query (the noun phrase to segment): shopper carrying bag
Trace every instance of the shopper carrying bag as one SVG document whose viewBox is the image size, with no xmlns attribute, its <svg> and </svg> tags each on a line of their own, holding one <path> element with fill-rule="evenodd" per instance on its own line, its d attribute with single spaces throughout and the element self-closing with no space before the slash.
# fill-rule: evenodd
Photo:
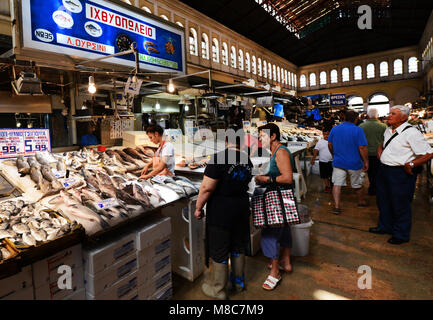
<svg viewBox="0 0 433 320">
<path fill-rule="evenodd" d="M 290 255 L 292 244 L 291 233 L 289 223 L 290 218 L 287 220 L 287 212 L 291 215 L 290 203 L 290 199 L 295 202 L 295 209 L 297 213 L 296 202 L 293 196 L 292 186 L 293 182 L 293 159 L 288 149 L 280 143 L 280 132 L 279 128 L 276 124 L 270 123 L 264 126 L 259 127 L 260 139 L 264 148 L 270 149 L 271 153 L 271 158 L 269 164 L 269 169 L 267 175 L 256 176 L 255 179 L 256 184 L 268 188 L 265 192 L 265 198 L 263 202 L 266 207 L 266 212 L 277 212 L 281 214 L 275 213 L 275 217 L 281 216 L 282 220 L 278 218 L 278 221 L 283 221 L 283 223 L 269 224 L 273 219 L 268 214 L 268 225 L 263 227 L 261 233 L 261 244 L 262 250 L 265 256 L 272 260 L 269 266 L 270 272 L 262 287 L 266 290 L 273 290 L 281 279 L 280 270 L 291 272 L 292 268 L 290 260 Z M 278 200 L 268 200 L 272 205 L 266 206 L 266 198 L 271 194 L 270 199 L 275 198 L 275 191 L 278 196 Z M 287 200 L 285 200 L 284 192 L 288 195 Z M 281 260 L 280 257 L 280 247 L 282 247 Z M 284 223 L 284 216 L 288 222 Z M 283 206 L 280 200 L 283 200 Z M 285 215 L 282 214 L 285 209 Z M 291 192 L 292 197 L 289 196 Z"/>
</svg>

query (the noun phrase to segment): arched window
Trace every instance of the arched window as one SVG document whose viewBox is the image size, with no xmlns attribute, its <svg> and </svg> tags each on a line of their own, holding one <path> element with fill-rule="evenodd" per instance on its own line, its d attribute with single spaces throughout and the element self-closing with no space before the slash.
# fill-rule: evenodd
<svg viewBox="0 0 433 320">
<path fill-rule="evenodd" d="M 266 79 L 267 75 L 267 63 L 265 59 L 263 62 L 263 77 L 265 77 Z"/>
<path fill-rule="evenodd" d="M 244 57 L 243 52 L 240 48 L 239 50 L 238 61 L 238 65 L 240 70 L 244 70 Z"/>
<path fill-rule="evenodd" d="M 233 45 L 231 48 L 230 58 L 231 62 L 231 66 L 232 68 L 236 68 L 237 64 L 237 60 L 236 49 Z"/>
<path fill-rule="evenodd" d="M 281 70 L 282 72 L 282 78 L 283 80 L 282 79 L 283 84 L 287 85 L 287 70 L 283 69 Z"/>
<path fill-rule="evenodd" d="M 412 57 L 408 59 L 408 71 L 409 73 L 416 72 L 414 73 L 418 72 L 418 59 L 416 57 Z"/>
<path fill-rule="evenodd" d="M 280 74 L 281 70 L 280 72 L 280 68 L 281 67 L 277 66 L 277 74 L 276 81 L 280 83 L 281 83 L 281 72 Z"/>
<path fill-rule="evenodd" d="M 330 74 L 330 82 L 333 83 L 338 83 L 338 71 L 335 69 L 333 69 Z"/>
<path fill-rule="evenodd" d="M 348 98 L 348 108 L 357 111 L 362 111 L 363 109 L 363 101 L 362 97 L 358 96 L 352 96 Z"/>
<path fill-rule="evenodd" d="M 182 23 L 178 21 L 175 23 L 181 27 L 184 27 Z"/>
<path fill-rule="evenodd" d="M 315 73 L 311 73 L 309 77 L 309 86 L 312 87 L 310 86 L 315 86 L 317 85 L 316 80 L 316 75 Z"/>
<path fill-rule="evenodd" d="M 147 6 L 143 6 L 143 7 L 140 8 L 148 13 L 152 14 L 152 12 Z"/>
<path fill-rule="evenodd" d="M 380 63 L 380 77 L 384 77 L 389 75 L 389 71 L 388 62 L 384 61 Z"/>
<path fill-rule="evenodd" d="M 320 74 L 320 85 L 326 85 L 327 83 L 327 75 L 325 71 L 322 71 Z"/>
<path fill-rule="evenodd" d="M 270 78 L 274 80 L 272 81 L 277 81 L 276 67 L 277 66 L 273 65 L 272 70 L 272 78 Z"/>
<path fill-rule="evenodd" d="M 306 87 L 306 77 L 305 75 L 301 75 L 300 78 L 300 87 L 302 88 Z"/>
<path fill-rule="evenodd" d="M 212 56 L 213 62 L 219 63 L 219 43 L 217 39 L 215 38 L 213 38 L 212 45 Z"/>
<path fill-rule="evenodd" d="M 260 76 L 261 78 L 262 74 L 262 62 L 261 58 L 258 58 L 257 66 L 258 76 Z"/>
<path fill-rule="evenodd" d="M 193 55 L 197 56 L 198 54 L 198 44 L 197 33 L 195 29 L 194 28 L 190 28 L 189 40 L 190 46 L 190 54 Z"/>
<path fill-rule="evenodd" d="M 292 84 L 292 79 L 293 75 L 289 70 L 288 75 L 288 85 L 291 86 Z"/>
<path fill-rule="evenodd" d="M 252 59 L 252 73 L 256 75 L 257 73 L 257 61 L 255 56 L 253 54 Z"/>
<path fill-rule="evenodd" d="M 388 97 L 381 93 L 376 93 L 378 94 L 375 94 L 370 97 L 368 107 L 373 107 L 373 106 L 378 110 L 378 114 L 380 118 L 381 117 L 388 115 L 390 110 L 390 106 Z"/>
<path fill-rule="evenodd" d="M 367 79 L 370 79 L 375 77 L 375 65 L 372 63 L 371 63 L 367 65 Z"/>
<path fill-rule="evenodd" d="M 226 42 L 223 42 L 222 47 L 222 62 L 224 65 L 228 65 L 228 47 Z"/>
<path fill-rule="evenodd" d="M 208 34 L 203 33 L 202 36 L 202 58 L 208 60 L 209 60 L 209 39 L 207 35 Z"/>
<path fill-rule="evenodd" d="M 294 82 L 294 86 L 296 89 L 298 85 L 297 78 L 297 74 L 294 74 L 294 80 L 293 84 Z"/>
<path fill-rule="evenodd" d="M 268 62 L 268 79 L 271 80 L 272 80 L 272 66 L 270 62 Z"/>
<path fill-rule="evenodd" d="M 348 69 L 347 67 L 343 69 L 342 72 L 342 81 L 345 82 L 349 81 L 350 77 L 349 79 L 349 67 Z"/>
<path fill-rule="evenodd" d="M 165 20 L 168 21 L 169 21 L 169 19 L 166 15 L 162 14 L 160 17 Z"/>
<path fill-rule="evenodd" d="M 362 67 L 358 65 L 359 66 L 355 66 L 354 71 L 354 80 L 362 80 Z"/>
<path fill-rule="evenodd" d="M 296 74 L 292 73 L 291 75 L 292 79 L 291 81 L 293 82 L 291 82 L 293 87 L 296 87 L 297 86 L 296 79 Z"/>
<path fill-rule="evenodd" d="M 245 67 L 246 71 L 250 73 L 251 71 L 251 64 L 250 55 L 247 51 L 245 54 Z"/>
<path fill-rule="evenodd" d="M 393 64 L 394 66 L 394 75 L 404 74 L 403 73 L 403 61 L 400 59 L 396 59 Z"/>
</svg>

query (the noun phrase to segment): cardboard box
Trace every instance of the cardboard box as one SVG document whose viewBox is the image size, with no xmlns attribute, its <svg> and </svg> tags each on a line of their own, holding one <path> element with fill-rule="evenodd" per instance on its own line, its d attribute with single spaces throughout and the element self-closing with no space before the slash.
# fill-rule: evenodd
<svg viewBox="0 0 433 320">
<path fill-rule="evenodd" d="M 171 300 L 173 295 L 173 293 L 172 282 L 166 284 L 166 285 L 151 296 L 147 299 L 150 300 Z"/>
<path fill-rule="evenodd" d="M 59 283 L 56 281 L 47 283 L 40 287 L 35 287 L 35 300 L 61 300 L 68 296 L 69 296 L 84 288 L 84 279 L 83 268 L 77 268 L 72 271 L 72 278 L 71 289 L 64 289 L 59 287 Z"/>
<path fill-rule="evenodd" d="M 62 275 L 58 273 L 60 267 L 64 265 L 71 267 L 72 270 L 78 269 L 82 269 L 82 253 L 81 244 L 77 245 L 61 251 L 45 259 L 36 262 L 32 264 L 33 274 L 33 284 L 35 288 L 38 288 L 45 285 L 49 283 L 57 283 L 58 278 Z"/>
<path fill-rule="evenodd" d="M 136 237 L 135 233 L 130 233 L 130 234 L 112 238 L 102 243 L 83 249 L 84 272 L 93 275 L 103 271 L 130 254 L 136 252 Z"/>
<path fill-rule="evenodd" d="M 94 275 L 92 275 L 85 273 L 84 278 L 85 283 L 86 291 L 93 296 L 95 296 L 101 293 L 106 290 L 114 284 L 128 275 L 137 270 L 138 266 L 136 253 L 132 253 L 123 259 L 107 269 Z"/>
<path fill-rule="evenodd" d="M 140 301 L 141 300 L 146 300 L 159 291 L 168 284 L 173 282 L 172 281 L 172 275 L 171 271 L 154 278 L 149 282 L 143 284 L 138 287 L 138 292 Z"/>
<path fill-rule="evenodd" d="M 19 273 L 4 279 L 0 280 L 0 299 L 3 299 L 18 292 L 33 286 L 32 266 L 30 265 L 22 268 Z"/>
<path fill-rule="evenodd" d="M 171 235 L 171 222 L 169 217 L 165 217 L 160 215 L 158 215 L 148 220 L 143 224 L 138 227 L 136 232 L 137 250 L 140 251 L 146 248 L 151 246 L 156 243 L 159 243 Z"/>
<path fill-rule="evenodd" d="M 138 286 L 137 271 L 131 272 L 131 274 L 115 283 L 111 287 L 99 294 L 93 295 L 86 291 L 86 296 L 87 300 L 130 300 L 139 295 L 137 290 Z"/>
<path fill-rule="evenodd" d="M 138 285 L 140 286 L 146 283 L 152 283 L 159 278 L 168 273 L 172 271 L 172 266 L 170 260 L 170 256 L 166 256 L 159 261 L 143 266 L 138 269 Z"/>
<path fill-rule="evenodd" d="M 134 147 L 138 145 L 143 145 L 157 148 L 159 146 L 153 143 L 152 143 L 145 131 L 124 131 L 123 134 L 123 145 L 125 146 L 129 146 Z"/>
<path fill-rule="evenodd" d="M 71 294 L 62 299 L 63 300 L 86 300 L 86 296 L 85 292 L 86 292 L 84 288 L 82 288 Z"/>
<path fill-rule="evenodd" d="M 16 291 L 6 296 L 3 296 L 0 300 L 34 300 L 34 291 L 32 286 L 28 287 L 25 287 L 27 288 L 17 291 Z"/>
<path fill-rule="evenodd" d="M 169 237 L 167 237 L 155 243 L 151 246 L 143 249 L 143 250 L 137 252 L 138 264 L 139 268 L 153 262 L 158 261 L 165 257 L 170 255 L 171 249 L 171 241 Z"/>
</svg>

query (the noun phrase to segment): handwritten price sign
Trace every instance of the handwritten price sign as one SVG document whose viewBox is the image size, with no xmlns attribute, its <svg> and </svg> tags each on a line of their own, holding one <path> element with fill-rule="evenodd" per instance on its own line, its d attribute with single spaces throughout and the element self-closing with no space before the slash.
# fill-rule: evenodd
<svg viewBox="0 0 433 320">
<path fill-rule="evenodd" d="M 8 158 L 22 156 L 31 156 L 37 151 L 51 151 L 50 137 L 48 129 L 2 129 L 0 132 L 0 158 Z"/>
</svg>

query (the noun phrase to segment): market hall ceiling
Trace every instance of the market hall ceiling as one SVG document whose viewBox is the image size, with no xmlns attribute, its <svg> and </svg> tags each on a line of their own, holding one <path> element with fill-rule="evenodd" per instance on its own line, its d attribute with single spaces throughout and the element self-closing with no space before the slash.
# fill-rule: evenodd
<svg viewBox="0 0 433 320">
<path fill-rule="evenodd" d="M 214 0 L 210 1 L 196 0 L 180 0 L 188 5 L 295 64 L 300 66 L 350 57 L 418 44 L 433 8 L 433 0 L 270 0 Z M 372 30 L 362 30 L 358 28 L 358 8 L 362 5 L 368 5 L 372 8 L 373 16 Z"/>
</svg>

